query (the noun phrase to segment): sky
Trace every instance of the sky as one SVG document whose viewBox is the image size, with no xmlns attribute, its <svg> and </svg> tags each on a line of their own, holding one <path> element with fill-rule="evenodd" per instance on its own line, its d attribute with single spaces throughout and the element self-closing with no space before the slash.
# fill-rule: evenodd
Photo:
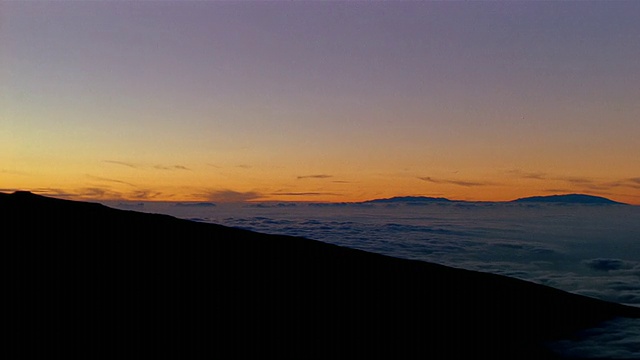
<svg viewBox="0 0 640 360">
<path fill-rule="evenodd" d="M 0 1 L 0 191 L 26 190 L 69 198 L 182 201 L 313 201 L 346 202 L 398 196 L 440 196 L 460 200 L 510 200 L 524 196 L 584 193 L 640 205 L 640 1 L 426 1 L 418 2 L 260 1 Z"/>
</svg>

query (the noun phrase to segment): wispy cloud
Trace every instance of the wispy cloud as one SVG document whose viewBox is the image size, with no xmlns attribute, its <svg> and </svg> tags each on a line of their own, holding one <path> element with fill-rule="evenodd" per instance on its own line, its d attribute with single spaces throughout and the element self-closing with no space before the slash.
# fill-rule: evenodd
<svg viewBox="0 0 640 360">
<path fill-rule="evenodd" d="M 557 180 L 560 180 L 568 182 L 575 185 L 590 185 L 595 183 L 595 180 L 591 178 L 583 177 L 573 177 L 568 176 L 564 177 L 558 177 Z"/>
<path fill-rule="evenodd" d="M 206 165 L 219 169 L 226 168 L 231 168 L 246 169 L 250 169 L 254 167 L 251 165 L 246 164 L 230 165 L 226 165 L 224 166 L 211 163 L 207 163 Z"/>
<path fill-rule="evenodd" d="M 507 173 L 519 178 L 528 179 L 543 180 L 560 181 L 565 182 L 577 187 L 581 187 L 586 190 L 604 191 L 619 187 L 624 187 L 636 189 L 640 189 L 640 178 L 638 177 L 615 180 L 609 180 L 605 181 L 601 179 L 579 176 L 568 176 L 554 175 L 541 172 L 527 172 L 517 169 L 507 171 Z M 557 192 L 558 190 L 549 189 L 544 191 L 553 192 Z M 571 190 L 564 189 L 561 191 L 575 191 L 575 189 Z"/>
<path fill-rule="evenodd" d="M 273 195 L 284 196 L 320 196 L 329 195 L 334 196 L 339 194 L 327 192 L 275 192 L 271 194 Z"/>
<path fill-rule="evenodd" d="M 75 197 L 86 198 L 98 198 L 119 199 L 123 198 L 122 192 L 114 191 L 108 188 L 96 187 L 87 187 L 85 188 L 78 189 L 74 191 Z"/>
<path fill-rule="evenodd" d="M 4 169 L 0 169 L 0 173 L 16 175 L 28 175 L 28 173 L 21 171 L 12 170 Z"/>
<path fill-rule="evenodd" d="M 141 189 L 131 192 L 129 196 L 130 197 L 139 200 L 150 200 L 155 199 L 163 195 L 163 193 L 158 191 L 150 190 L 152 189 Z"/>
<path fill-rule="evenodd" d="M 116 179 L 107 178 L 103 177 L 95 176 L 87 174 L 87 177 L 94 180 L 106 182 L 116 183 L 128 185 L 133 187 L 137 186 L 133 184 L 128 182 Z"/>
<path fill-rule="evenodd" d="M 450 184 L 467 187 L 482 186 L 492 185 L 495 183 L 488 182 L 466 181 L 462 180 L 444 179 L 437 179 L 430 177 L 418 177 L 420 180 L 433 183 L 440 184 Z"/>
<path fill-rule="evenodd" d="M 57 188 L 33 188 L 29 189 L 25 189 L 23 190 L 29 191 L 33 193 L 42 195 L 47 196 L 67 198 L 72 198 L 77 196 L 77 194 Z"/>
<path fill-rule="evenodd" d="M 5 193 L 12 193 L 20 191 L 28 191 L 37 194 L 58 197 L 68 197 L 69 193 L 67 193 L 60 189 L 48 188 L 0 188 L 0 192 Z"/>
<path fill-rule="evenodd" d="M 154 165 L 153 168 L 159 170 L 182 170 L 191 171 L 191 169 L 181 165 L 174 165 L 170 166 L 162 165 Z"/>
<path fill-rule="evenodd" d="M 543 180 L 548 179 L 548 177 L 546 173 L 540 172 L 526 172 L 518 169 L 514 169 L 506 172 L 510 174 L 521 178 L 530 179 Z"/>
<path fill-rule="evenodd" d="M 119 161 L 109 160 L 105 160 L 102 162 L 113 164 L 124 166 L 131 168 L 137 169 L 141 167 L 140 165 L 128 162 Z"/>
<path fill-rule="evenodd" d="M 253 191 L 242 192 L 231 190 L 226 189 L 224 190 L 219 190 L 209 191 L 204 194 L 198 194 L 199 196 L 206 197 L 209 201 L 218 202 L 243 202 L 247 201 L 256 200 L 265 197 L 261 193 Z"/>
<path fill-rule="evenodd" d="M 103 160 L 103 162 L 128 167 L 134 169 L 147 169 L 151 168 L 157 170 L 183 170 L 190 171 L 192 170 L 182 165 L 162 165 L 164 164 L 148 165 L 123 161 L 107 160 Z"/>
<path fill-rule="evenodd" d="M 297 179 L 322 179 L 331 178 L 334 176 L 330 175 L 322 174 L 318 174 L 316 175 L 309 175 L 297 176 Z"/>
</svg>

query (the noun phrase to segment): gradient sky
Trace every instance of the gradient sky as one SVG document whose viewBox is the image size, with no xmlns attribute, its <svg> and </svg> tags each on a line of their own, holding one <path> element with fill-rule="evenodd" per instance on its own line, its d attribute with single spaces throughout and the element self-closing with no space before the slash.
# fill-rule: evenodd
<svg viewBox="0 0 640 360">
<path fill-rule="evenodd" d="M 508 200 L 525 196 L 581 192 L 640 205 L 640 1 L 506 2 L 342 2 L 282 1 L 278 2 L 154 1 L 1 1 L 0 10 L 0 191 L 25 190 L 72 198 L 99 199 L 231 201 L 248 200 L 354 201 L 401 195 L 441 196 L 467 200 Z"/>
</svg>

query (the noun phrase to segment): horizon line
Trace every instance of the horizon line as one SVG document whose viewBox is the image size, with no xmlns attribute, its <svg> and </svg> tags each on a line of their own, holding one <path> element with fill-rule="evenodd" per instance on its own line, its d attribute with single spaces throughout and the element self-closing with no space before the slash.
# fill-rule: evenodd
<svg viewBox="0 0 640 360">
<path fill-rule="evenodd" d="M 411 195 L 397 195 L 389 197 L 371 198 L 363 200 L 347 201 L 327 201 L 272 199 L 249 199 L 233 201 L 209 199 L 193 200 L 167 200 L 112 198 L 102 198 L 87 196 L 83 196 L 79 194 L 68 193 L 52 194 L 45 191 L 9 189 L 0 189 L 0 193 L 8 194 L 15 193 L 29 193 L 40 196 L 55 198 L 74 201 L 96 202 L 100 203 L 107 202 L 126 202 L 161 203 L 206 203 L 221 204 L 225 203 L 230 204 L 275 203 L 330 204 L 357 204 L 403 198 L 418 198 L 440 200 L 445 200 L 450 202 L 477 203 L 508 203 L 515 202 L 522 199 L 535 198 L 547 198 L 559 196 L 576 195 L 587 196 L 604 199 L 614 202 L 615 203 L 610 205 L 621 205 L 640 206 L 640 203 L 632 203 L 619 201 L 600 195 L 594 195 L 587 193 L 561 193 L 546 195 L 534 195 L 519 197 L 508 200 L 479 200 L 459 199 L 449 198 L 445 196 Z"/>
</svg>

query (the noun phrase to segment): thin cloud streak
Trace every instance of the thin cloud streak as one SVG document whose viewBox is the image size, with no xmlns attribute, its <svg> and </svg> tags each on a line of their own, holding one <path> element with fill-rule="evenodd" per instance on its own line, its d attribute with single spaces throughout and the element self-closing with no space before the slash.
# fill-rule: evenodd
<svg viewBox="0 0 640 360">
<path fill-rule="evenodd" d="M 164 195 L 162 192 L 150 190 L 137 190 L 132 193 L 131 193 L 130 197 L 139 200 L 149 200 L 157 198 Z"/>
<path fill-rule="evenodd" d="M 100 181 L 116 183 L 123 184 L 134 187 L 137 186 L 133 184 L 125 181 L 114 179 L 96 176 L 91 175 L 87 174 L 87 177 L 91 179 Z"/>
<path fill-rule="evenodd" d="M 145 169 L 152 168 L 158 170 L 181 170 L 190 171 L 192 170 L 182 165 L 169 165 L 171 166 L 159 164 L 153 165 L 146 165 L 128 162 L 111 160 L 103 160 L 103 162 L 112 164 L 119 165 L 135 169 Z"/>
<path fill-rule="evenodd" d="M 180 165 L 167 166 L 161 165 L 155 165 L 154 168 L 160 170 L 183 170 L 190 171 L 192 170 L 184 166 Z"/>
<path fill-rule="evenodd" d="M 25 172 L 19 171 L 14 170 L 0 169 L 0 173 L 16 175 L 29 175 L 29 174 Z"/>
<path fill-rule="evenodd" d="M 546 173 L 538 172 L 525 172 L 521 170 L 517 169 L 512 170 L 506 172 L 508 173 L 517 176 L 517 177 L 527 179 L 544 180 L 548 179 L 548 177 Z"/>
<path fill-rule="evenodd" d="M 330 195 L 332 196 L 341 195 L 339 194 L 327 192 L 274 192 L 276 193 L 272 193 L 272 195 L 287 196 L 317 196 Z"/>
<path fill-rule="evenodd" d="M 604 191 L 619 187 L 623 187 L 635 189 L 640 189 L 640 178 L 637 177 L 611 181 L 603 181 L 593 178 L 586 177 L 550 175 L 540 172 L 526 172 L 518 169 L 514 169 L 506 172 L 519 178 L 526 179 L 557 181 L 561 181 L 569 183 L 575 186 L 579 186 L 586 190 Z M 553 190 L 549 189 L 543 191 L 552 192 L 558 192 L 559 190 Z M 560 190 L 566 192 L 569 191 L 575 191 L 575 189 L 571 190 Z"/>
<path fill-rule="evenodd" d="M 103 162 L 113 164 L 124 166 L 131 168 L 136 169 L 140 168 L 140 165 L 135 164 L 127 162 L 110 160 L 103 160 Z"/>
<path fill-rule="evenodd" d="M 334 176 L 330 175 L 322 174 L 318 174 L 316 175 L 310 175 L 298 176 L 297 179 L 322 179 L 331 178 Z"/>
<path fill-rule="evenodd" d="M 224 190 L 219 190 L 209 191 L 204 194 L 196 194 L 200 197 L 203 197 L 213 202 L 243 202 L 261 199 L 264 198 L 264 195 L 258 192 L 252 191 L 243 192 L 226 189 Z"/>
<path fill-rule="evenodd" d="M 579 185 L 590 185 L 594 184 L 595 180 L 590 178 L 582 177 L 560 177 L 556 179 L 568 182 L 572 184 Z"/>
<path fill-rule="evenodd" d="M 489 182 L 481 182 L 467 181 L 447 179 L 435 179 L 431 177 L 418 177 L 420 180 L 433 183 L 440 184 L 450 184 L 467 187 L 481 186 L 494 185 L 493 183 Z"/>
</svg>

